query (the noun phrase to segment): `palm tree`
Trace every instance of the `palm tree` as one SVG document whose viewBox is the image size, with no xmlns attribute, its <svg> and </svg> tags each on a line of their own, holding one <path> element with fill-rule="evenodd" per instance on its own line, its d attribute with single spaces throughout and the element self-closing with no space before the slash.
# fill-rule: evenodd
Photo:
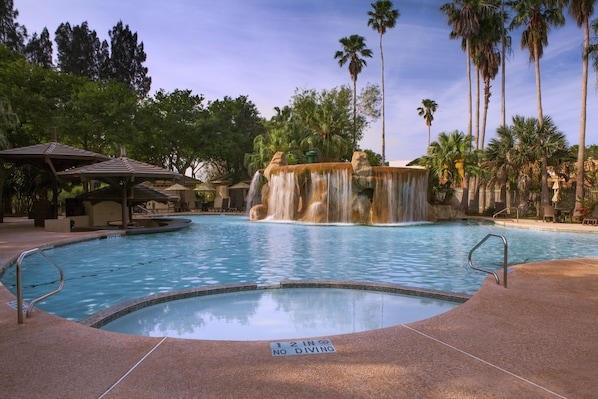
<svg viewBox="0 0 598 399">
<path fill-rule="evenodd" d="M 507 184 L 516 173 L 518 168 L 515 164 L 514 153 L 516 144 L 516 140 L 512 128 L 507 126 L 500 126 L 496 131 L 496 137 L 491 139 L 485 151 L 486 160 L 483 166 L 490 171 L 491 178 L 488 182 L 488 187 L 495 187 L 497 184 L 500 188 L 500 192 L 499 201 L 506 205 Z M 493 200 L 494 195 L 490 196 Z"/>
<path fill-rule="evenodd" d="M 579 141 L 577 163 L 576 198 L 575 213 L 578 214 L 583 206 L 584 192 L 584 160 L 586 123 L 587 101 L 588 67 L 588 51 L 590 47 L 589 18 L 594 12 L 596 0 L 572 0 L 569 9 L 569 14 L 576 20 L 577 26 L 583 28 L 584 36 L 584 53 L 582 59 L 582 88 L 581 109 L 580 124 Z"/>
<path fill-rule="evenodd" d="M 444 4 L 440 9 L 448 18 L 448 25 L 452 26 L 451 39 L 455 39 L 461 36 L 465 41 L 465 47 L 467 67 L 468 95 L 468 123 L 467 134 L 472 137 L 472 124 L 473 120 L 472 107 L 471 67 L 471 39 L 479 33 L 480 27 L 479 19 L 485 5 L 484 0 L 454 0 L 453 2 Z M 469 201 L 469 177 L 466 175 L 463 187 L 463 193 L 461 201 L 462 208 L 467 209 Z"/>
<path fill-rule="evenodd" d="M 449 182 L 455 185 L 462 183 L 463 179 L 462 168 L 465 167 L 464 162 L 471 145 L 471 136 L 466 135 L 456 129 L 455 131 L 449 133 L 443 132 L 439 133 L 437 141 L 431 142 L 428 154 L 421 158 L 422 164 L 426 166 L 439 177 L 440 181 Z"/>
<path fill-rule="evenodd" d="M 484 88 L 483 92 L 484 98 L 481 128 L 481 132 L 476 132 L 476 149 L 484 149 L 487 114 L 491 95 L 490 88 L 490 81 L 495 79 L 502 61 L 500 52 L 498 46 L 502 39 L 502 14 L 496 10 L 495 11 L 484 14 L 480 20 L 480 31 L 478 35 L 472 39 L 472 56 L 478 72 L 482 77 Z M 509 38 L 505 38 L 505 44 L 510 43 Z"/>
<path fill-rule="evenodd" d="M 370 26 L 380 34 L 380 42 L 381 74 L 382 100 L 382 165 L 385 165 L 385 97 L 384 74 L 384 62 L 382 41 L 382 37 L 388 28 L 392 28 L 396 25 L 396 21 L 400 16 L 399 10 L 393 9 L 392 10 L 393 4 L 390 0 L 379 0 L 371 4 L 373 11 L 369 11 L 368 14 L 370 18 L 368 21 L 368 26 Z"/>
<path fill-rule="evenodd" d="M 564 0 L 516 0 L 508 3 L 515 13 L 510 25 L 511 28 L 523 27 L 524 28 L 521 38 L 521 49 L 528 48 L 530 55 L 530 62 L 534 62 L 535 68 L 537 97 L 538 117 L 539 123 L 543 122 L 543 115 L 541 95 L 540 66 L 540 58 L 542 57 L 544 47 L 548 45 L 548 36 L 551 26 L 559 27 L 565 25 L 565 19 L 562 12 Z"/>
<path fill-rule="evenodd" d="M 356 138 L 357 134 L 356 130 L 357 108 L 357 90 L 356 86 L 357 78 L 359 74 L 367 64 L 365 60 L 359 57 L 372 57 L 372 51 L 366 47 L 365 38 L 355 34 L 348 37 L 341 38 L 339 41 L 343 48 L 343 49 L 336 52 L 334 58 L 339 60 L 338 62 L 340 67 L 343 67 L 348 62 L 348 68 L 353 84 L 353 135 L 352 150 L 356 150 Z"/>
<path fill-rule="evenodd" d="M 434 112 L 436 112 L 438 105 L 434 100 L 428 99 L 422 99 L 422 107 L 417 107 L 418 115 L 423 117 L 428 128 L 428 150 L 430 146 L 430 134 L 432 122 L 434 118 Z"/>
</svg>

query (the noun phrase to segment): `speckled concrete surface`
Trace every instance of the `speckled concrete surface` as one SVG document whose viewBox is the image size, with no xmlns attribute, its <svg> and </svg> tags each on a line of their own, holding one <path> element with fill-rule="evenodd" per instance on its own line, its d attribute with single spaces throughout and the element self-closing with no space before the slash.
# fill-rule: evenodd
<svg viewBox="0 0 598 399">
<path fill-rule="evenodd" d="M 337 353 L 281 357 L 272 357 L 268 341 L 236 342 L 182 340 L 130 336 L 93 329 L 38 311 L 22 325 L 17 324 L 15 311 L 5 303 L 15 299 L 4 287 L 0 287 L 0 396 L 14 398 L 304 398 L 590 398 L 598 397 L 598 259 L 574 259 L 518 265 L 512 268 L 507 290 L 488 278 L 478 293 L 466 303 L 443 315 L 411 324 L 362 333 L 330 337 Z M 83 237 L 83 233 L 46 233 L 23 222 L 16 224 L 0 224 L 0 258 L 7 259 L 23 250 L 45 243 Z"/>
</svg>

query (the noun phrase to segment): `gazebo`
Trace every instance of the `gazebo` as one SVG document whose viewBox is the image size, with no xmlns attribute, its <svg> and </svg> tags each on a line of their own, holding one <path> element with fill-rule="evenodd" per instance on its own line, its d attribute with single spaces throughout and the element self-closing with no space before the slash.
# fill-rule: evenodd
<svg viewBox="0 0 598 399">
<path fill-rule="evenodd" d="M 149 164 L 127 158 L 124 148 L 122 148 L 120 157 L 111 159 L 103 162 L 58 172 L 56 175 L 67 178 L 75 178 L 84 181 L 93 180 L 102 181 L 114 187 L 120 187 L 122 208 L 122 221 L 121 228 L 127 229 L 128 204 L 129 190 L 138 183 L 145 181 L 149 181 L 159 179 L 173 179 L 183 177 L 178 173 L 171 171 Z M 133 198 L 133 191 L 131 197 Z"/>
<path fill-rule="evenodd" d="M 93 152 L 84 150 L 59 143 L 54 140 L 48 143 L 10 149 L 0 151 L 0 161 L 10 163 L 16 166 L 22 166 L 27 164 L 50 170 L 54 178 L 52 209 L 52 217 L 56 219 L 58 211 L 58 186 L 57 171 L 61 171 L 66 169 L 108 160 L 111 157 Z M 45 209 L 34 209 L 35 217 L 35 226 L 42 225 L 45 217 Z M 0 196 L 0 223 L 3 215 Z M 3 180 L 0 185 L 0 195 L 3 185 Z"/>
</svg>

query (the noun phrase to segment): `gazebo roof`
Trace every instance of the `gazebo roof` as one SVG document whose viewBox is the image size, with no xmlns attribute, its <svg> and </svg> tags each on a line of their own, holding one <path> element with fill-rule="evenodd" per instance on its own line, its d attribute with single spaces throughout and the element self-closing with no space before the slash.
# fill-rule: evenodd
<svg viewBox="0 0 598 399">
<path fill-rule="evenodd" d="M 20 166 L 26 164 L 41 165 L 48 164 L 53 172 L 85 164 L 103 161 L 110 159 L 108 156 L 84 150 L 55 142 L 44 143 L 30 146 L 8 149 L 0 151 L 0 160 Z"/>
<path fill-rule="evenodd" d="M 123 178 L 128 181 L 133 182 L 139 179 L 144 180 L 151 179 L 172 178 L 181 176 L 180 174 L 157 166 L 138 161 L 122 156 L 121 157 L 94 164 L 84 166 L 67 170 L 58 173 L 59 176 L 69 176 L 84 179 L 109 180 L 115 178 Z"/>
</svg>

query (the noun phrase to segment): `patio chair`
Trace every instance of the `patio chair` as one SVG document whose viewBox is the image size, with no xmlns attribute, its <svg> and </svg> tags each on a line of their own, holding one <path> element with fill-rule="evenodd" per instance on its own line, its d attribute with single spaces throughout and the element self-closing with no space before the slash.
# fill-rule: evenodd
<svg viewBox="0 0 598 399">
<path fill-rule="evenodd" d="M 543 207 L 543 221 L 545 222 L 549 219 L 551 219 L 552 222 L 556 222 L 555 212 L 554 207 L 550 205 L 547 205 Z"/>
<path fill-rule="evenodd" d="M 584 217 L 581 224 L 598 225 L 598 205 L 594 207 L 592 214 L 588 217 Z"/>
</svg>

